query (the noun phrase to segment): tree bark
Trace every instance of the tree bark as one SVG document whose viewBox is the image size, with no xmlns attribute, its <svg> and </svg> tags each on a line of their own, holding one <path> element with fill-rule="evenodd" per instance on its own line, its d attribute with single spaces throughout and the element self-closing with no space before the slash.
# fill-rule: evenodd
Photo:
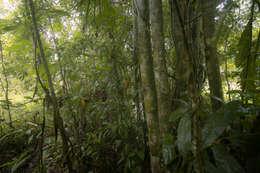
<svg viewBox="0 0 260 173">
<path fill-rule="evenodd" d="M 161 149 L 160 134 L 160 130 L 158 121 L 157 100 L 155 84 L 153 68 L 153 61 L 152 57 L 151 48 L 149 22 L 149 4 L 147 0 L 137 0 L 138 18 L 138 40 L 139 54 L 140 66 L 142 86 L 143 88 L 144 99 L 146 119 L 148 130 L 148 142 L 150 150 L 150 159 L 151 169 L 153 173 L 161 173 L 160 158 Z"/>
<path fill-rule="evenodd" d="M 201 137 L 200 120 L 200 116 L 199 112 L 201 101 L 201 92 L 203 81 L 203 72 L 201 64 L 202 64 L 202 59 L 200 47 L 200 31 L 201 21 L 199 15 L 200 8 L 195 8 L 194 5 L 187 1 L 182 1 L 172 0 L 170 2 L 173 19 L 172 18 L 175 27 L 174 34 L 174 41 L 178 60 L 177 58 L 176 77 L 176 88 L 177 94 L 175 91 L 175 99 L 180 99 L 188 103 L 189 107 L 191 104 L 191 109 L 190 113 L 193 120 L 193 142 L 195 150 L 196 172 L 202 173 L 203 171 L 201 156 L 200 154 L 201 150 Z M 175 104 L 175 107 L 184 107 L 179 104 Z M 182 85 L 181 89 L 178 85 Z"/>
<path fill-rule="evenodd" d="M 202 0 L 203 31 L 204 36 L 205 52 L 206 64 L 206 68 L 208 79 L 211 98 L 212 111 L 214 112 L 221 107 L 222 103 L 219 99 L 223 100 L 223 94 L 221 77 L 220 72 L 219 61 L 217 55 L 215 26 L 215 22 L 214 20 L 216 12 L 216 0 Z"/>
<path fill-rule="evenodd" d="M 188 59 L 189 61 L 188 53 L 185 49 L 185 44 L 181 23 L 179 19 L 180 16 L 184 21 L 185 16 L 184 7 L 184 2 L 180 2 L 179 5 L 179 9 L 180 15 L 178 18 L 177 9 L 176 11 L 176 6 L 173 1 L 174 0 L 169 0 L 169 2 L 171 9 L 171 19 L 172 25 L 171 27 L 173 35 L 173 40 L 175 48 L 176 54 L 176 76 L 174 92 L 173 109 L 179 108 L 182 104 L 183 106 L 182 101 L 188 102 L 188 92 L 189 70 L 189 64 Z"/>
<path fill-rule="evenodd" d="M 158 113 L 160 125 L 160 127 L 162 138 L 166 135 L 168 127 L 167 126 L 168 117 L 171 111 L 169 95 L 170 91 L 169 87 L 168 76 L 165 57 L 164 35 L 163 30 L 163 17 L 162 0 L 150 0 L 150 11 L 151 27 L 152 45 L 153 49 L 154 67 L 155 81 L 157 93 L 158 107 Z"/>
<path fill-rule="evenodd" d="M 5 84 L 6 84 L 5 89 L 3 85 L 3 89 L 5 93 L 6 106 L 7 108 L 9 119 L 9 124 L 10 128 L 13 128 L 12 121 L 12 117 L 10 108 L 9 95 L 9 83 L 6 71 L 4 60 L 3 49 L 2 45 L 2 41 L 0 38 L 0 45 L 1 57 L 1 61 L 2 65 L 3 73 L 5 80 Z"/>
<path fill-rule="evenodd" d="M 133 31 L 132 35 L 133 43 L 133 54 L 134 72 L 134 85 L 135 95 L 134 99 L 136 110 L 136 115 L 138 120 L 141 121 L 141 111 L 140 102 L 141 98 L 140 93 L 140 72 L 138 60 L 138 44 L 137 46 L 138 41 L 138 37 L 137 18 L 137 10 L 135 2 L 135 0 L 132 0 L 132 11 L 134 15 L 133 22 Z"/>
</svg>

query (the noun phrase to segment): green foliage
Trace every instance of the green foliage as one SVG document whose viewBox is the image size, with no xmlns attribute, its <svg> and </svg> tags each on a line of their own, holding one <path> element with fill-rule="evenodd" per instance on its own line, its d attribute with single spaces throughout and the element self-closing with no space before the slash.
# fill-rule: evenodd
<svg viewBox="0 0 260 173">
<path fill-rule="evenodd" d="M 202 139 L 203 143 L 205 146 L 209 146 L 218 138 L 219 138 L 226 128 L 236 119 L 240 118 L 242 113 L 241 112 L 241 105 L 239 102 L 235 101 L 226 104 L 221 107 L 214 115 L 210 115 L 206 121 L 204 126 L 202 130 Z"/>
<path fill-rule="evenodd" d="M 236 57 L 235 62 L 236 66 L 242 70 L 241 74 L 240 74 L 242 90 L 247 93 L 253 93 L 256 88 L 255 84 L 256 70 L 256 64 L 255 66 L 256 60 L 254 59 L 254 55 L 252 55 L 252 40 L 253 20 L 253 13 L 252 13 L 248 22 L 244 30 L 241 35 L 238 46 L 238 54 Z"/>
<path fill-rule="evenodd" d="M 80 172 L 121 172 L 127 173 L 150 172 L 148 140 L 142 95 L 145 89 L 140 86 L 139 68 L 133 58 L 133 13 L 130 1 L 92 0 L 74 0 L 42 1 L 34 0 L 36 11 L 36 17 L 52 77 L 60 108 L 60 113 L 64 121 L 64 126 L 69 139 L 68 145 L 73 168 Z M 4 100 L 4 92 L 0 93 L 1 114 L 0 123 L 0 172 L 17 172 L 21 171 L 38 172 L 40 168 L 45 172 L 66 172 L 66 161 L 62 152 L 62 142 L 60 137 L 55 142 L 53 126 L 53 105 L 40 85 L 42 84 L 48 89 L 47 77 L 42 63 L 39 59 L 39 48 L 34 52 L 32 40 L 32 25 L 23 3 L 18 3 L 16 9 L 4 19 L 0 18 L 0 31 L 3 42 L 3 52 L 9 84 L 9 101 Z M 226 80 L 229 80 L 231 87 L 227 93 L 231 95 L 230 101 L 226 101 L 216 113 L 211 113 L 209 101 L 207 97 L 208 90 L 205 85 L 201 97 L 204 103 L 197 107 L 201 131 L 200 152 L 203 168 L 206 173 L 230 172 L 235 173 L 247 171 L 248 156 L 259 152 L 259 136 L 257 128 L 259 124 L 259 94 L 258 90 L 259 61 L 253 59 L 257 42 L 255 37 L 257 30 L 254 26 L 253 19 L 248 21 L 249 11 L 246 5 L 238 15 L 235 5 L 230 9 L 228 17 L 223 20 L 223 28 L 219 33 L 218 54 L 223 55 L 222 62 L 227 61 L 227 71 Z M 162 141 L 161 164 L 171 172 L 192 173 L 197 172 L 197 159 L 194 135 L 194 119 L 191 115 L 191 106 L 189 98 L 184 102 L 181 97 L 178 101 L 180 107 L 170 113 L 168 123 L 170 129 Z M 166 66 L 172 86 L 169 100 L 175 93 L 177 75 L 176 70 L 176 50 L 172 47 L 174 40 L 171 31 L 169 4 L 163 0 L 165 25 Z M 10 104 L 15 130 L 9 128 L 7 108 L 6 103 Z M 46 117 L 46 125 L 44 133 L 42 129 L 42 122 L 43 112 Z M 37 62 L 40 80 L 36 77 L 35 68 L 35 62 Z M 199 1 L 195 0 L 188 3 L 199 8 Z M 227 14 L 218 9 L 217 18 Z M 5 90 L 4 80 L 0 80 L 1 90 Z M 226 1 L 218 0 L 217 4 L 225 5 Z M 42 136 L 44 134 L 44 145 L 40 146 Z M 40 149 L 44 151 L 40 164 Z M 249 102 L 240 101 L 238 95 Z M 140 116 L 137 112 L 138 103 L 140 108 Z M 198 17 L 191 15 L 193 22 Z M 226 36 L 226 30 L 230 30 L 230 34 Z M 241 89 L 236 81 L 240 81 Z M 240 4 L 238 0 L 234 4 Z M 43 110 L 44 100 L 46 104 Z M 245 28 L 241 31 L 243 24 Z"/>
<path fill-rule="evenodd" d="M 180 152 L 183 156 L 186 156 L 191 149 L 191 137 L 192 139 L 191 131 L 192 126 L 191 128 L 192 121 L 191 123 L 190 115 L 186 114 L 188 115 L 183 116 L 179 123 L 179 124 L 177 132 L 177 142 L 178 148 Z"/>
<path fill-rule="evenodd" d="M 216 162 L 217 168 L 211 171 L 214 172 L 224 171 L 228 173 L 241 173 L 246 172 L 243 169 L 233 156 L 228 153 L 223 146 L 221 146 L 217 145 L 212 148 L 214 155 L 215 160 Z"/>
<path fill-rule="evenodd" d="M 5 19 L 0 19 L 0 34 L 6 33 L 12 31 L 19 29 L 22 25 L 18 23 L 15 22 L 17 21 Z"/>
<path fill-rule="evenodd" d="M 31 128 L 27 130 L 23 129 L 20 129 L 3 136 L 0 139 L 0 146 L 2 149 L 0 153 L 0 157 L 2 158 L 0 161 L 0 171 L 8 170 L 12 173 L 21 171 L 23 169 L 24 165 L 26 165 L 31 158 L 35 156 L 33 153 L 34 149 L 33 149 L 37 143 L 36 142 L 32 140 L 32 138 L 36 139 L 34 135 L 37 133 L 37 129 Z M 5 160 L 9 158 L 7 157 L 13 157 L 8 161 L 9 160 Z"/>
<path fill-rule="evenodd" d="M 28 152 L 30 151 L 25 151 L 27 152 L 22 153 L 17 160 L 14 161 L 11 166 L 11 173 L 17 172 L 16 171 L 17 169 L 28 160 L 31 156 L 30 153 L 28 156 Z"/>
<path fill-rule="evenodd" d="M 173 162 L 176 157 L 176 155 L 174 147 L 175 140 L 173 135 L 169 134 L 165 137 L 165 138 L 163 142 L 163 147 L 162 151 L 164 163 L 166 165 L 168 165 Z"/>
</svg>

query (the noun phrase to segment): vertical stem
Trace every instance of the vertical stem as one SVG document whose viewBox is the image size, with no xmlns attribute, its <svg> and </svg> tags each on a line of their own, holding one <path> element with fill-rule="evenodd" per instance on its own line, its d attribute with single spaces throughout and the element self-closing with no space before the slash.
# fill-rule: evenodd
<svg viewBox="0 0 260 173">
<path fill-rule="evenodd" d="M 158 104 L 158 112 L 160 127 L 160 129 L 162 137 L 165 137 L 168 130 L 167 123 L 170 112 L 171 111 L 169 95 L 170 91 L 169 86 L 167 69 L 166 64 L 166 53 L 164 44 L 165 44 L 164 38 L 163 27 L 163 19 L 162 0 L 150 0 L 150 8 L 151 30 L 152 41 L 153 53 L 153 58 L 154 68 L 155 80 L 157 96 Z"/>
<path fill-rule="evenodd" d="M 62 66 L 61 61 L 61 54 L 59 49 L 58 46 L 57 40 L 55 36 L 53 26 L 50 18 L 48 15 L 48 20 L 51 27 L 51 31 L 52 39 L 55 49 L 55 51 L 58 57 L 58 62 L 60 70 L 61 76 L 63 83 L 63 90 L 65 95 L 67 92 L 67 87 L 68 89 L 65 75 L 66 70 L 65 72 L 65 70 Z"/>
<path fill-rule="evenodd" d="M 47 76 L 47 80 L 50 88 L 51 101 L 53 105 L 54 119 L 54 123 L 55 129 L 60 130 L 61 135 L 62 139 L 63 147 L 63 154 L 67 161 L 68 168 L 70 173 L 73 172 L 72 165 L 70 158 L 69 151 L 69 146 L 68 142 L 69 140 L 66 133 L 64 126 L 62 117 L 60 115 L 58 103 L 54 88 L 53 83 L 51 78 L 51 74 L 49 70 L 47 59 L 45 55 L 42 43 L 40 36 L 36 19 L 35 15 L 35 11 L 34 7 L 33 0 L 29 0 L 29 4 L 31 12 L 31 15 L 35 33 L 36 38 L 39 48 L 41 57 L 44 67 Z M 57 132 L 56 134 L 56 139 L 57 137 Z"/>
<path fill-rule="evenodd" d="M 134 15 L 133 20 L 133 32 L 132 36 L 133 40 L 133 53 L 134 71 L 134 89 L 136 93 L 135 96 L 134 100 L 136 108 L 137 119 L 140 121 L 141 119 L 140 100 L 140 90 L 139 71 L 138 54 L 138 48 L 137 44 L 138 42 L 138 38 L 137 34 L 138 34 L 137 22 L 137 18 L 136 13 L 137 15 L 136 9 L 137 11 L 136 7 L 135 0 L 132 0 L 132 11 Z"/>
<path fill-rule="evenodd" d="M 13 128 L 12 121 L 12 117 L 10 108 L 9 95 L 9 82 L 8 80 L 5 66 L 4 59 L 3 50 L 1 37 L 0 40 L 0 45 L 1 57 L 1 61 L 2 65 L 3 73 L 5 80 L 6 86 L 4 90 L 5 94 L 6 105 L 7 107 L 9 119 L 9 124 L 10 128 Z"/>
<path fill-rule="evenodd" d="M 216 14 L 216 0 L 202 0 L 203 24 L 203 28 L 204 40 L 205 48 L 206 68 L 208 76 L 209 86 L 211 97 L 211 101 L 212 111 L 214 112 L 221 107 L 222 104 L 216 97 L 222 100 L 223 100 L 223 94 L 222 83 L 221 79 L 219 62 L 217 54 L 216 36 L 215 33 L 215 23 L 214 19 Z"/>
<path fill-rule="evenodd" d="M 150 164 L 152 173 L 159 173 L 162 171 L 160 162 L 161 150 L 161 138 L 160 133 L 158 113 L 157 106 L 157 99 L 156 92 L 154 75 L 153 68 L 153 61 L 152 56 L 150 31 L 149 22 L 149 2 L 146 0 L 137 0 L 138 18 L 138 46 L 141 77 L 142 84 L 144 97 L 144 102 L 146 118 L 146 121 L 148 129 L 148 140 L 150 151 Z"/>
<path fill-rule="evenodd" d="M 230 83 L 228 78 L 228 74 L 229 72 L 228 71 L 227 56 L 225 58 L 225 77 L 228 89 L 228 97 L 229 101 L 231 101 L 231 97 L 230 92 L 231 88 Z M 228 40 L 227 42 L 229 35 L 230 31 L 227 35 L 225 40 L 226 44 L 227 44 Z M 227 45 L 226 45 L 224 49 L 225 54 L 227 50 Z"/>
</svg>

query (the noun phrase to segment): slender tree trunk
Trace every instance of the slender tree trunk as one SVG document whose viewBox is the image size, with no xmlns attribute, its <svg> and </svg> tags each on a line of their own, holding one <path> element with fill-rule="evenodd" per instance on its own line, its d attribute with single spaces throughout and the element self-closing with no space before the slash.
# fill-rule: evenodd
<svg viewBox="0 0 260 173">
<path fill-rule="evenodd" d="M 166 135 L 168 127 L 167 126 L 168 117 L 171 111 L 169 93 L 170 93 L 169 88 L 168 75 L 166 66 L 165 53 L 164 41 L 163 26 L 163 19 L 162 0 L 150 0 L 150 10 L 151 28 L 152 44 L 153 50 L 155 81 L 157 91 L 158 109 L 159 123 L 160 121 L 160 127 L 162 138 Z"/>
<path fill-rule="evenodd" d="M 201 64 L 202 62 L 202 58 L 200 48 L 200 31 L 201 21 L 199 17 L 199 12 L 200 8 L 194 8 L 193 4 L 188 1 L 182 1 L 172 0 L 170 2 L 172 13 L 174 26 L 175 26 L 174 34 L 174 38 L 175 46 L 178 58 L 183 58 L 181 59 L 177 59 L 176 76 L 176 85 L 182 85 L 182 87 L 177 86 L 175 87 L 179 90 L 175 90 L 180 94 L 176 93 L 175 99 L 179 99 L 183 100 L 189 104 L 187 105 L 191 105 L 191 116 L 193 119 L 193 142 L 195 150 L 196 170 L 197 172 L 202 173 L 203 171 L 201 156 L 200 154 L 201 150 L 201 139 L 200 118 L 199 109 L 200 109 L 201 99 L 200 98 L 203 80 L 202 81 L 203 72 Z M 176 104 L 178 105 L 174 107 L 179 107 L 182 105 Z M 182 67 L 179 66 L 182 65 Z"/>
<path fill-rule="evenodd" d="M 214 112 L 221 107 L 221 103 L 219 99 L 223 100 L 223 94 L 221 77 L 220 72 L 219 61 L 217 55 L 216 41 L 215 26 L 215 22 L 214 20 L 216 12 L 216 0 L 202 0 L 203 24 L 203 29 L 204 39 L 205 49 L 206 67 L 208 78 L 211 97 L 212 111 Z"/>
<path fill-rule="evenodd" d="M 9 124 L 10 128 L 13 128 L 12 121 L 12 117 L 10 108 L 9 95 L 9 83 L 6 71 L 4 60 L 3 50 L 1 38 L 0 39 L 0 45 L 1 57 L 1 61 L 2 65 L 3 73 L 5 80 L 5 84 L 6 84 L 5 89 L 3 85 L 3 87 L 5 94 L 6 105 L 8 113 L 9 119 Z"/>
<path fill-rule="evenodd" d="M 33 0 L 29 0 L 29 4 L 31 12 L 31 15 L 35 33 L 37 43 L 38 43 L 39 48 L 41 57 L 44 67 L 47 76 L 47 80 L 50 88 L 50 98 L 53 106 L 54 116 L 54 123 L 55 129 L 57 129 L 60 131 L 62 139 L 63 147 L 63 153 L 66 158 L 69 170 L 70 173 L 73 172 L 72 168 L 72 164 L 70 159 L 69 150 L 68 139 L 64 126 L 62 117 L 60 115 L 58 103 L 53 84 L 47 61 L 44 51 L 39 32 L 37 22 L 36 23 L 35 11 L 33 3 Z M 57 137 L 57 133 L 56 131 L 56 135 Z"/>
<path fill-rule="evenodd" d="M 137 18 L 136 13 L 137 15 L 137 10 L 135 2 L 135 0 L 132 0 L 132 11 L 134 15 L 133 22 L 133 32 L 132 36 L 133 40 L 133 53 L 134 71 L 134 89 L 136 93 L 135 94 L 134 100 L 136 108 L 136 112 L 137 118 L 140 122 L 141 120 L 141 113 L 140 102 L 141 98 L 140 93 L 140 82 L 139 78 L 140 78 L 138 58 L 138 47 L 137 45 L 138 41 L 138 37 Z"/>
<path fill-rule="evenodd" d="M 185 44 L 182 27 L 179 18 L 180 16 L 183 20 L 185 19 L 184 2 L 184 1 L 179 3 L 179 17 L 176 9 L 176 5 L 174 4 L 173 0 L 169 0 L 169 2 L 171 9 L 171 20 L 172 24 L 171 28 L 173 35 L 173 40 L 175 47 L 176 55 L 176 77 L 174 91 L 173 105 L 174 109 L 178 108 L 182 105 L 183 105 L 182 101 L 188 102 L 188 88 L 189 74 L 190 72 L 188 59 L 188 53 L 185 49 Z"/>
<path fill-rule="evenodd" d="M 67 83 L 65 73 L 66 75 L 66 72 L 63 66 L 62 67 L 61 56 L 62 58 L 60 51 L 58 47 L 58 42 L 55 36 L 54 32 L 53 25 L 49 16 L 48 17 L 49 24 L 51 27 L 51 31 L 52 39 L 55 49 L 55 51 L 58 57 L 58 63 L 60 70 L 60 74 L 62 79 L 63 85 L 62 84 L 64 94 L 66 94 L 68 91 Z"/>
<path fill-rule="evenodd" d="M 142 86 L 143 88 L 144 99 L 146 119 L 148 130 L 148 142 L 150 150 L 150 159 L 151 169 L 153 173 L 161 173 L 160 158 L 161 149 L 160 134 L 160 130 L 158 121 L 157 100 L 155 84 L 153 68 L 153 62 L 151 52 L 151 48 L 149 24 L 149 4 L 147 0 L 137 0 L 138 18 L 138 42 L 139 54 L 140 66 Z"/>
</svg>

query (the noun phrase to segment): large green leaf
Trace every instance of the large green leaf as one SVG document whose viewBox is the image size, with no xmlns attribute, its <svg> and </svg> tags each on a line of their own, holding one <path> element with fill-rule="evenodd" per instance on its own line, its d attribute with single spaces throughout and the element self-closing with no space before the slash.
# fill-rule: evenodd
<svg viewBox="0 0 260 173">
<path fill-rule="evenodd" d="M 224 169 L 224 171 L 226 173 L 241 173 L 246 172 L 243 169 L 234 157 L 227 152 L 223 146 L 218 145 L 213 147 L 212 148 L 213 152 L 217 167 L 217 170 L 223 170 L 221 171 L 222 173 Z M 217 172 L 216 170 L 215 172 Z"/>
<path fill-rule="evenodd" d="M 180 121 L 177 131 L 177 145 L 180 152 L 183 156 L 186 156 L 191 149 L 191 119 L 189 115 L 187 113 Z"/>
<path fill-rule="evenodd" d="M 204 145 L 207 146 L 211 145 L 224 131 L 229 124 L 238 117 L 242 116 L 241 115 L 240 107 L 240 103 L 238 102 L 232 102 L 225 104 L 214 114 L 210 116 L 209 117 L 206 121 L 205 125 L 202 130 L 202 140 Z"/>
<path fill-rule="evenodd" d="M 174 136 L 170 135 L 172 134 L 167 134 L 163 141 L 163 148 L 162 150 L 163 160 L 165 164 L 166 165 L 170 164 L 174 159 L 175 158 L 174 147 Z"/>
<path fill-rule="evenodd" d="M 186 115 L 189 109 L 189 108 L 185 106 L 185 107 L 178 108 L 178 109 L 170 114 L 169 118 L 169 122 L 171 123 L 175 123 L 182 117 Z"/>
<path fill-rule="evenodd" d="M 13 20 L 9 19 L 0 19 L 0 33 L 4 33 L 16 30 L 17 30 L 23 25 L 20 23 L 18 23 Z"/>
</svg>

